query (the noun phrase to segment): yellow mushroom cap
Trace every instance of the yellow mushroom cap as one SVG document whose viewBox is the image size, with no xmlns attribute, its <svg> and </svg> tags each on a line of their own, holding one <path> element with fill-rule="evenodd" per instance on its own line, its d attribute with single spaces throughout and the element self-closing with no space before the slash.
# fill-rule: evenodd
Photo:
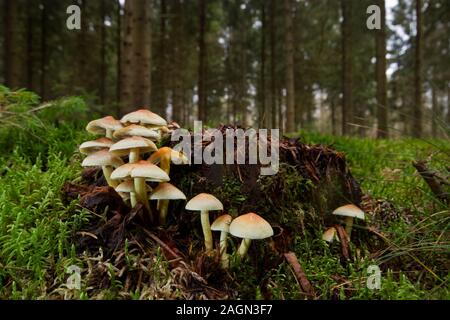
<svg viewBox="0 0 450 320">
<path fill-rule="evenodd" d="M 98 139 L 90 141 L 83 142 L 79 147 L 79 151 L 83 154 L 87 154 L 87 155 L 100 150 L 105 149 L 109 149 L 109 147 L 113 144 L 112 140 L 104 137 Z"/>
<path fill-rule="evenodd" d="M 110 178 L 115 180 L 128 178 L 129 177 L 131 176 L 131 171 L 134 167 L 136 163 L 127 163 L 123 165 L 114 170 L 111 174 L 111 176 Z"/>
<path fill-rule="evenodd" d="M 123 163 L 122 159 L 111 154 L 106 150 L 101 150 L 91 154 L 83 160 L 82 165 L 83 167 L 100 166 L 108 166 L 119 167 L 124 164 Z"/>
<path fill-rule="evenodd" d="M 220 216 L 212 223 L 211 228 L 211 230 L 216 231 L 222 231 L 229 232 L 229 229 L 232 219 L 231 215 L 227 214 L 225 214 Z"/>
<path fill-rule="evenodd" d="M 105 134 L 106 130 L 108 129 L 114 131 L 119 129 L 123 127 L 120 121 L 115 119 L 111 116 L 107 116 L 102 118 L 94 120 L 88 123 L 87 127 L 86 125 L 86 130 L 91 133 L 96 134 Z"/>
<path fill-rule="evenodd" d="M 157 130 L 134 124 L 122 128 L 114 132 L 113 136 L 118 139 L 123 139 L 121 138 L 128 137 L 137 136 L 144 137 L 149 139 L 158 140 L 161 138 L 161 134 Z"/>
<path fill-rule="evenodd" d="M 223 206 L 222 204 L 217 198 L 210 194 L 204 193 L 200 193 L 189 201 L 185 207 L 187 210 L 198 211 L 222 210 L 223 210 Z"/>
<path fill-rule="evenodd" d="M 174 150 L 169 147 L 162 147 L 157 151 L 152 154 L 148 160 L 152 163 L 156 164 L 160 163 L 162 159 L 169 159 L 175 164 L 187 164 L 189 163 L 189 159 L 181 152 L 177 151 Z"/>
<path fill-rule="evenodd" d="M 156 151 L 157 149 L 156 145 L 150 140 L 142 137 L 136 136 L 126 138 L 114 144 L 110 147 L 110 152 L 118 156 L 124 156 L 129 154 L 130 150 L 134 149 L 138 149 L 141 154 L 148 152 Z"/>
<path fill-rule="evenodd" d="M 151 200 L 175 200 L 184 199 L 185 201 L 186 197 L 185 194 L 180 190 L 171 184 L 167 182 L 165 182 L 160 184 L 157 188 L 156 187 L 150 197 Z"/>
<path fill-rule="evenodd" d="M 161 182 L 169 181 L 170 179 L 166 172 L 161 169 L 157 166 L 146 161 L 141 160 L 135 164 L 131 171 L 131 178 L 144 178 L 149 181 Z"/>
<path fill-rule="evenodd" d="M 254 240 L 267 238 L 273 236 L 273 230 L 269 223 L 264 219 L 255 213 L 251 212 L 240 216 L 233 220 L 230 225 L 230 233 L 234 236 L 241 238 Z"/>
<path fill-rule="evenodd" d="M 120 122 L 125 123 L 132 123 L 144 125 L 163 126 L 167 126 L 167 123 L 165 119 L 154 113 L 149 110 L 145 109 L 142 109 L 135 111 L 123 116 Z"/>
<path fill-rule="evenodd" d="M 330 227 L 324 232 L 322 236 L 322 240 L 332 243 L 336 237 L 337 230 L 333 227 Z"/>
<path fill-rule="evenodd" d="M 340 207 L 334 210 L 333 213 L 335 215 L 351 217 L 360 219 L 364 220 L 365 219 L 365 215 L 363 211 L 359 208 L 356 206 L 352 204 L 348 204 Z"/>
</svg>

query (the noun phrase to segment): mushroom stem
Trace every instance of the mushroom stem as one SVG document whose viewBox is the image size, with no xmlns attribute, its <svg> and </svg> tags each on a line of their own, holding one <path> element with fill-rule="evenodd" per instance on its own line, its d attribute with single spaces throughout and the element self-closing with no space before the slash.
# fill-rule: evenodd
<svg viewBox="0 0 450 320">
<path fill-rule="evenodd" d="M 239 247 L 238 252 L 241 257 L 244 257 L 247 253 L 248 250 L 251 243 L 251 239 L 245 239 L 245 237 L 242 241 L 240 246 Z"/>
<path fill-rule="evenodd" d="M 165 225 L 168 212 L 168 210 L 169 200 L 158 200 L 159 214 L 159 219 L 160 225 Z"/>
<path fill-rule="evenodd" d="M 353 224 L 353 217 L 346 217 L 345 220 L 346 227 L 345 228 L 346 234 L 347 232 L 348 239 L 350 239 L 351 235 L 352 228 Z"/>
<path fill-rule="evenodd" d="M 134 208 L 136 206 L 137 202 L 136 193 L 134 192 L 130 192 L 130 203 L 132 208 Z"/>
<path fill-rule="evenodd" d="M 111 174 L 113 170 L 114 169 L 110 166 L 102 166 L 102 168 L 103 174 L 109 186 L 114 187 L 114 188 L 118 186 L 118 182 L 110 178 Z"/>
<path fill-rule="evenodd" d="M 135 178 L 134 179 L 134 183 L 136 196 L 136 200 L 142 203 L 148 211 L 150 216 L 151 222 L 153 222 L 153 216 L 149 203 L 147 196 L 145 178 L 137 177 Z"/>
<path fill-rule="evenodd" d="M 113 138 L 113 130 L 111 129 L 106 129 L 106 135 L 105 133 L 106 138 L 108 138 L 112 140 Z"/>
<path fill-rule="evenodd" d="M 137 148 L 133 148 L 135 149 L 131 149 L 129 155 L 129 163 L 136 163 L 140 160 L 139 153 L 139 149 Z"/>
<path fill-rule="evenodd" d="M 209 251 L 213 250 L 213 246 L 212 233 L 210 228 L 209 213 L 207 210 L 202 210 L 201 213 L 201 221 L 203 233 L 205 241 L 205 247 L 207 251 Z"/>
<path fill-rule="evenodd" d="M 219 244 L 221 257 L 222 267 L 224 268 L 228 268 L 229 262 L 227 251 L 227 244 L 228 232 L 224 231 L 221 231 Z"/>
</svg>

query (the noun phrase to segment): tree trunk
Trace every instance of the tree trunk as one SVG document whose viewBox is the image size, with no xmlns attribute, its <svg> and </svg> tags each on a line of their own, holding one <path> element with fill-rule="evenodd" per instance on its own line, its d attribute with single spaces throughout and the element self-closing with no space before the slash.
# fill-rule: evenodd
<svg viewBox="0 0 450 320">
<path fill-rule="evenodd" d="M 101 0 L 100 17 L 100 43 L 101 47 L 100 52 L 100 90 L 100 104 L 105 106 L 106 84 L 106 29 L 105 25 L 106 13 L 106 5 L 105 0 Z"/>
<path fill-rule="evenodd" d="M 376 90 L 377 106 L 377 119 L 378 123 L 377 138 L 388 138 L 388 120 L 387 97 L 386 63 L 386 23 L 385 0 L 378 0 L 378 5 L 381 9 L 381 29 L 376 31 L 376 78 L 377 86 Z"/>
<path fill-rule="evenodd" d="M 342 90 L 343 94 L 342 103 L 342 134 L 345 135 L 352 133 L 348 124 L 353 122 L 352 86 L 352 11 L 352 1 L 341 0 L 342 16 L 343 17 L 342 24 L 342 84 L 343 88 Z"/>
<path fill-rule="evenodd" d="M 276 33 L 275 16 L 276 4 L 275 0 L 270 0 L 270 13 L 269 18 L 270 40 L 270 79 L 271 81 L 270 86 L 271 108 L 271 116 L 270 114 L 271 122 L 271 128 L 278 128 L 277 121 L 277 97 L 276 78 L 275 80 L 276 74 L 276 53 L 275 49 Z"/>
<path fill-rule="evenodd" d="M 431 126 L 432 136 L 433 138 L 437 138 L 438 127 L 438 123 L 440 119 L 440 113 L 436 89 L 436 87 L 433 83 L 431 88 L 432 92 L 432 117 Z"/>
<path fill-rule="evenodd" d="M 205 104 L 206 104 L 205 89 L 205 78 L 206 74 L 205 59 L 206 54 L 205 41 L 206 14 L 206 0 L 199 0 L 199 30 L 198 45 L 199 53 L 198 76 L 198 119 L 202 121 L 206 121 Z"/>
<path fill-rule="evenodd" d="M 27 5 L 27 25 L 26 29 L 27 35 L 27 77 L 26 81 L 28 90 L 34 91 L 33 75 L 34 67 L 34 47 L 33 43 L 34 21 L 33 16 L 34 2 Z"/>
<path fill-rule="evenodd" d="M 292 0 L 284 0 L 284 8 L 285 12 L 284 16 L 285 20 L 285 59 L 286 90 L 286 132 L 295 132 L 295 94 L 294 71 L 294 44 L 293 35 Z"/>
<path fill-rule="evenodd" d="M 19 10 L 19 2 L 16 0 L 5 0 L 4 23 L 4 60 L 5 78 L 5 82 L 8 87 L 17 89 L 21 86 L 20 75 L 21 72 L 20 67 L 21 62 L 19 52 L 20 48 L 19 41 L 19 30 L 20 26 L 18 22 Z"/>
<path fill-rule="evenodd" d="M 81 30 L 78 31 L 77 46 L 78 56 L 77 54 L 78 59 L 77 74 L 77 84 L 78 90 L 82 90 L 87 88 L 87 70 L 89 70 L 86 64 L 88 63 L 87 51 L 87 37 L 86 37 L 88 30 L 87 31 L 88 26 L 87 21 L 88 17 L 87 16 L 87 0 L 80 0 L 80 8 L 82 13 L 81 22 Z"/>
<path fill-rule="evenodd" d="M 333 96 L 332 95 L 329 102 L 330 104 L 331 117 L 332 135 L 337 135 L 336 114 L 336 106 L 335 97 Z"/>
<path fill-rule="evenodd" d="M 40 95 L 43 101 L 47 99 L 47 68 L 48 64 L 47 31 L 48 17 L 47 17 L 49 9 L 47 0 L 42 0 L 41 21 L 41 48 L 40 75 Z"/>
<path fill-rule="evenodd" d="M 423 133 L 422 122 L 422 23 L 423 25 L 422 16 L 422 0 L 416 0 L 416 27 L 415 50 L 415 66 L 414 73 L 415 97 L 415 101 L 413 113 L 413 122 L 412 135 L 417 138 L 421 137 Z"/>
<path fill-rule="evenodd" d="M 268 113 L 266 109 L 266 82 L 265 77 L 266 55 L 266 5 L 265 1 L 262 1 L 261 6 L 261 20 L 262 24 L 261 33 L 261 53 L 260 76 L 260 109 L 258 115 L 258 123 L 259 127 L 263 127 L 268 128 Z"/>
<path fill-rule="evenodd" d="M 117 6 L 117 13 L 116 11 L 117 19 L 117 31 L 116 36 L 117 64 L 116 69 L 117 67 L 116 92 L 117 114 L 120 114 L 120 107 L 122 87 L 121 85 L 122 79 L 122 74 L 121 70 L 122 66 L 122 14 L 121 16 L 122 6 L 120 0 L 117 0 L 116 4 Z"/>
<path fill-rule="evenodd" d="M 160 44 L 159 51 L 160 60 L 159 67 L 159 90 L 158 94 L 159 96 L 157 110 L 163 117 L 166 113 L 166 79 L 165 75 L 167 71 L 166 58 L 166 31 L 167 9 L 167 5 L 166 0 L 161 0 L 160 26 L 160 33 L 159 46 Z M 172 119 L 176 118 L 175 110 L 173 110 Z M 179 1 L 177 1 L 177 6 Z M 176 27 L 174 24 L 174 28 Z"/>
<path fill-rule="evenodd" d="M 125 32 L 123 42 L 123 56 L 121 92 L 121 114 L 130 112 L 138 108 L 147 108 L 150 102 L 151 88 L 151 59 L 151 2 L 144 0 L 126 0 L 125 5 Z"/>
</svg>

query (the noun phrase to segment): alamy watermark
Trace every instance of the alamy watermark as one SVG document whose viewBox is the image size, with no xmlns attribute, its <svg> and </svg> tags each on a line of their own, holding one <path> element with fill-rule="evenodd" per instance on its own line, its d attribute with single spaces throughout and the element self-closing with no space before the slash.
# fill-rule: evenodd
<svg viewBox="0 0 450 320">
<path fill-rule="evenodd" d="M 203 130 L 202 121 L 194 121 L 194 131 L 192 135 L 187 129 L 177 129 L 172 132 L 171 139 L 174 142 L 179 142 L 173 149 L 184 153 L 189 160 L 193 159 L 194 164 L 257 164 L 261 166 L 261 175 L 273 175 L 277 173 L 279 169 L 279 129 L 270 129 L 270 136 L 267 129 L 226 129 L 225 133 L 217 129 L 211 129 Z M 203 142 L 210 142 L 203 149 Z M 173 159 L 175 163 L 177 159 Z"/>
</svg>

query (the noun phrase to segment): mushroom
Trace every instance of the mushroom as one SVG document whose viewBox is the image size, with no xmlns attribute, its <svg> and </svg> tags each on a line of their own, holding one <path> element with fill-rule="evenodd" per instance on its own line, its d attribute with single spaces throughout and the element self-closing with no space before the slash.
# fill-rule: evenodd
<svg viewBox="0 0 450 320">
<path fill-rule="evenodd" d="M 162 182 L 154 190 L 150 197 L 150 200 L 159 200 L 159 222 L 162 226 L 166 223 L 166 219 L 168 211 L 169 200 L 186 200 L 186 197 L 183 192 L 171 184 L 167 182 Z"/>
<path fill-rule="evenodd" d="M 126 138 L 114 144 L 110 147 L 110 152 L 117 156 L 124 156 L 129 155 L 129 163 L 137 163 L 140 159 L 140 154 L 156 151 L 158 150 L 155 144 L 150 140 L 142 137 L 136 136 Z"/>
<path fill-rule="evenodd" d="M 108 138 L 103 137 L 98 139 L 90 141 L 83 142 L 79 147 L 80 154 L 81 153 L 87 155 L 105 149 L 109 149 L 113 142 L 112 140 Z"/>
<path fill-rule="evenodd" d="M 107 137 L 105 138 L 113 139 L 113 132 L 123 127 L 120 121 L 115 119 L 111 116 L 107 116 L 102 118 L 94 120 L 88 123 L 87 127 L 86 125 L 86 130 L 91 133 L 96 134 L 103 134 Z"/>
<path fill-rule="evenodd" d="M 264 239 L 273 236 L 273 230 L 269 223 L 264 219 L 255 213 L 251 212 L 240 216 L 233 220 L 230 225 L 230 232 L 232 235 L 243 239 L 240 246 L 239 245 L 238 253 L 241 257 L 245 256 L 249 248 L 252 239 L 253 240 Z"/>
<path fill-rule="evenodd" d="M 210 227 L 209 215 L 209 211 L 214 210 L 223 210 L 223 206 L 221 202 L 217 198 L 210 194 L 204 193 L 200 193 L 189 201 L 186 205 L 186 210 L 197 211 L 201 211 L 201 221 L 204 238 L 206 250 L 210 252 L 213 248 L 213 244 L 212 235 Z"/>
<path fill-rule="evenodd" d="M 327 242 L 331 243 L 335 240 L 339 240 L 337 236 L 337 231 L 335 227 L 330 227 L 324 232 L 322 236 L 322 240 L 326 241 Z"/>
<path fill-rule="evenodd" d="M 110 186 L 115 187 L 119 184 L 111 178 L 113 168 L 120 167 L 123 163 L 122 159 L 111 154 L 106 150 L 101 150 L 91 154 L 84 159 L 82 163 L 82 167 L 101 166 L 102 168 L 103 174 L 106 180 Z"/>
<path fill-rule="evenodd" d="M 227 251 L 227 241 L 229 230 L 230 224 L 232 220 L 232 218 L 229 214 L 225 214 L 220 216 L 215 220 L 211 226 L 211 230 L 214 231 L 219 231 L 221 232 L 219 245 L 221 257 L 222 267 L 227 268 L 229 263 Z"/>
<path fill-rule="evenodd" d="M 188 159 L 183 153 L 174 150 L 168 147 L 162 147 L 151 155 L 148 160 L 152 163 L 156 164 L 160 164 L 161 169 L 163 169 L 168 175 L 170 172 L 170 165 L 171 161 L 177 164 L 188 164 Z"/>
<path fill-rule="evenodd" d="M 134 124 L 122 128 L 114 132 L 113 136 L 117 139 L 122 139 L 126 137 L 138 136 L 150 139 L 150 140 L 157 141 L 161 138 L 161 135 L 159 131 L 142 126 Z"/>
<path fill-rule="evenodd" d="M 340 207 L 334 210 L 333 213 L 335 215 L 344 216 L 345 218 L 345 223 L 346 225 L 345 230 L 349 239 L 350 239 L 353 223 L 353 219 L 356 218 L 364 220 L 365 218 L 364 212 L 359 208 L 356 206 L 352 204 L 348 204 Z"/>
<path fill-rule="evenodd" d="M 111 174 L 111 179 L 117 180 L 121 180 L 125 179 L 125 183 L 128 179 L 131 183 L 130 182 L 131 186 L 128 184 L 121 184 L 121 189 L 129 190 L 133 190 L 133 192 L 129 192 L 130 196 L 130 203 L 132 207 L 135 207 L 137 200 L 136 194 L 134 186 L 134 182 L 131 178 L 131 171 L 135 165 L 136 164 L 130 163 L 128 163 L 121 166 L 114 170 Z M 116 191 L 120 191 L 118 190 L 116 189 Z"/>
</svg>

